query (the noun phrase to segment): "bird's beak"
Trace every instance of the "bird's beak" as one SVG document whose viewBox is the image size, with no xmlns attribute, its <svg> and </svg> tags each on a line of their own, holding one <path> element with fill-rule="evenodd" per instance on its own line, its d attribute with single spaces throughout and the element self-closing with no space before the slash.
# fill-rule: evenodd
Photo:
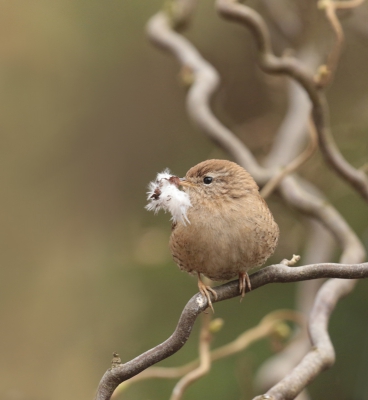
<svg viewBox="0 0 368 400">
<path fill-rule="evenodd" d="M 187 181 L 185 177 L 184 178 L 180 178 L 180 186 L 186 187 L 190 187 L 194 186 L 191 182 Z"/>
</svg>

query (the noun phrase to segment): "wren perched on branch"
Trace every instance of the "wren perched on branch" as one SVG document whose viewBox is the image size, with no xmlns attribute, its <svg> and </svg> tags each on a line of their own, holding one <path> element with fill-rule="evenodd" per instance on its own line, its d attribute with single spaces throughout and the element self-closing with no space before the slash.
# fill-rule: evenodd
<svg viewBox="0 0 368 400">
<path fill-rule="evenodd" d="M 224 281 L 238 276 L 240 293 L 243 298 L 247 286 L 250 291 L 251 287 L 247 271 L 261 265 L 274 253 L 279 237 L 279 229 L 264 199 L 260 196 L 257 184 L 247 171 L 235 163 L 225 160 L 207 160 L 191 168 L 183 179 L 170 175 L 168 170 L 158 175 L 156 181 L 150 184 L 147 209 L 157 211 L 163 208 L 171 213 L 173 222 L 170 240 L 170 247 L 173 258 L 179 268 L 192 274 L 197 274 L 199 290 L 207 298 L 209 306 L 213 308 L 209 291 L 216 297 L 215 291 L 201 281 L 201 274 L 215 281 Z"/>
</svg>

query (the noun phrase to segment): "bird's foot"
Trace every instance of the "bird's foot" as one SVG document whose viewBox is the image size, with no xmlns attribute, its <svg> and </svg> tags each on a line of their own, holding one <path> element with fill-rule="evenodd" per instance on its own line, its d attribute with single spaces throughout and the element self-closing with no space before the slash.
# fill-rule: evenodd
<svg viewBox="0 0 368 400">
<path fill-rule="evenodd" d="M 211 309 L 214 314 L 214 310 L 209 292 L 211 292 L 216 300 L 217 300 L 218 297 L 216 291 L 215 291 L 209 286 L 205 285 L 202 281 L 199 272 L 198 275 L 198 286 L 199 290 L 203 297 L 204 297 L 207 299 L 208 305 Z"/>
<path fill-rule="evenodd" d="M 244 298 L 246 289 L 248 286 L 248 290 L 251 291 L 251 285 L 250 281 L 249 276 L 246 272 L 240 272 L 239 275 L 239 288 L 241 296 L 240 302 Z"/>
</svg>

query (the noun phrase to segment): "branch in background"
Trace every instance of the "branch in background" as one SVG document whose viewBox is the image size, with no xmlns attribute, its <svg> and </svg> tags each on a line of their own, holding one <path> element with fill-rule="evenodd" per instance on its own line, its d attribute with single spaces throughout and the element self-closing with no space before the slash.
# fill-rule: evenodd
<svg viewBox="0 0 368 400">
<path fill-rule="evenodd" d="M 368 202 L 368 176 L 362 171 L 356 169 L 347 162 L 340 152 L 335 142 L 331 133 L 329 123 L 328 108 L 325 96 L 319 89 L 318 81 L 315 80 L 298 60 L 292 57 L 276 57 L 273 53 L 268 29 L 262 17 L 255 11 L 249 7 L 238 3 L 234 0 L 217 0 L 217 9 L 223 17 L 247 26 L 254 36 L 259 52 L 259 64 L 262 70 L 271 74 L 285 74 L 296 80 L 307 92 L 311 100 L 313 107 L 312 113 L 315 126 L 317 131 L 322 152 L 325 158 L 338 174 L 353 186 L 362 196 Z"/>
<path fill-rule="evenodd" d="M 330 52 L 327 59 L 327 64 L 321 65 L 315 78 L 316 83 L 318 88 L 322 88 L 327 86 L 332 80 L 334 76 L 340 56 L 344 40 L 344 33 L 338 18 L 336 14 L 337 3 L 332 0 L 320 0 L 318 3 L 318 8 L 325 11 L 325 15 L 331 26 L 334 32 L 336 38 L 335 43 Z"/>
<path fill-rule="evenodd" d="M 365 0 L 340 1 L 328 0 L 319 0 L 317 4 L 318 8 L 325 11 L 325 15 L 330 24 L 335 35 L 335 44 L 327 58 L 327 62 L 325 65 L 321 65 L 315 79 L 318 88 L 326 87 L 332 80 L 335 73 L 340 56 L 343 44 L 345 39 L 343 30 L 335 10 L 342 9 L 352 9 L 362 4 Z"/>
<path fill-rule="evenodd" d="M 285 177 L 298 169 L 314 154 L 317 149 L 318 145 L 318 139 L 316 131 L 314 124 L 312 120 L 310 120 L 309 126 L 309 130 L 310 141 L 307 148 L 292 161 L 289 163 L 280 171 L 271 178 L 261 190 L 260 193 L 263 198 L 267 198 L 277 187 L 283 179 Z"/>
<path fill-rule="evenodd" d="M 288 106 L 284 117 L 275 135 L 272 146 L 263 164 L 267 167 L 280 167 L 284 166 L 297 157 L 307 139 L 307 135 L 308 125 L 311 113 L 311 103 L 309 98 L 305 91 L 297 82 L 287 77 L 286 89 L 288 101 Z M 309 67 L 313 68 L 319 66 L 319 60 L 315 53 L 309 47 L 304 51 L 299 53 L 299 57 L 303 58 L 303 63 Z"/>
<path fill-rule="evenodd" d="M 197 293 L 189 301 L 184 309 L 174 332 L 167 340 L 130 361 L 120 365 L 116 365 L 108 370 L 101 379 L 95 399 L 100 400 L 109 400 L 114 391 L 119 384 L 132 377 L 149 367 L 177 352 L 188 340 L 197 316 L 207 308 L 207 300 L 203 298 L 201 294 Z M 282 264 L 273 265 L 262 269 L 250 276 L 252 291 L 270 283 L 284 283 L 321 278 L 359 279 L 368 277 L 368 263 L 354 264 L 337 264 L 325 263 L 323 264 L 315 264 L 299 267 L 289 267 Z M 315 338 L 324 340 L 327 333 L 326 322 L 334 308 L 338 297 L 344 295 L 342 291 L 332 293 L 328 290 L 330 297 L 326 299 L 322 298 L 317 300 L 318 306 L 313 315 L 315 322 L 312 334 Z M 217 292 L 218 298 L 211 301 L 215 303 L 239 296 L 239 283 L 237 279 L 226 284 L 212 288 Z M 326 283 L 332 283 L 337 281 L 332 280 Z M 325 351 L 323 346 L 320 351 Z M 296 386 L 294 381 L 292 387 Z"/>
</svg>

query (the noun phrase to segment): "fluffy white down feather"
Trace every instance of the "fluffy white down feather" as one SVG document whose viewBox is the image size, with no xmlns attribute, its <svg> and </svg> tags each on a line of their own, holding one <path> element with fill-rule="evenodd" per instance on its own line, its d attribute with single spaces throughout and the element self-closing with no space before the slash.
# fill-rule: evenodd
<svg viewBox="0 0 368 400">
<path fill-rule="evenodd" d="M 182 191 L 173 183 L 169 179 L 173 176 L 167 168 L 164 172 L 158 173 L 155 181 L 150 182 L 149 186 L 149 190 L 147 193 L 147 199 L 149 203 L 145 208 L 150 211 L 154 211 L 155 215 L 160 210 L 169 211 L 172 216 L 171 220 L 175 223 L 179 221 L 185 224 L 190 222 L 187 216 L 187 211 L 191 204 L 190 199 L 188 194 Z"/>
</svg>

